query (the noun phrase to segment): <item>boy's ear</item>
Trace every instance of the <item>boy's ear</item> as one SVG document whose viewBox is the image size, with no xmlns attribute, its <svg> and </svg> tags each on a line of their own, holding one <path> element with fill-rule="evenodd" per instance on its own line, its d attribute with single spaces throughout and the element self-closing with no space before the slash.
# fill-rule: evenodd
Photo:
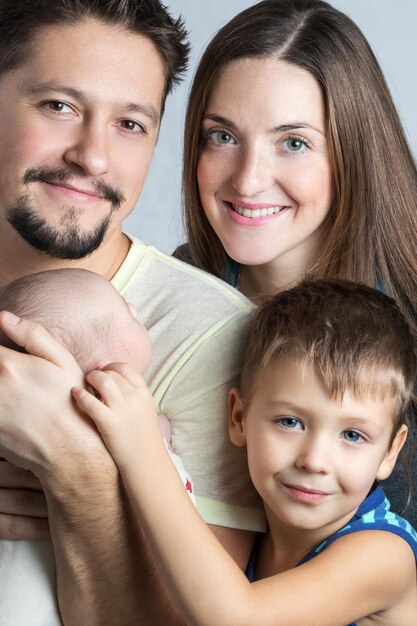
<svg viewBox="0 0 417 626">
<path fill-rule="evenodd" d="M 395 436 L 391 446 L 387 452 L 378 470 L 376 478 L 379 480 L 384 480 L 389 477 L 392 472 L 394 468 L 399 454 L 407 438 L 408 428 L 404 423 L 399 429 Z"/>
<path fill-rule="evenodd" d="M 229 437 L 233 444 L 240 447 L 246 445 L 246 438 L 244 430 L 242 410 L 242 401 L 240 392 L 237 388 L 233 388 L 229 391 L 228 398 L 228 419 Z"/>
</svg>

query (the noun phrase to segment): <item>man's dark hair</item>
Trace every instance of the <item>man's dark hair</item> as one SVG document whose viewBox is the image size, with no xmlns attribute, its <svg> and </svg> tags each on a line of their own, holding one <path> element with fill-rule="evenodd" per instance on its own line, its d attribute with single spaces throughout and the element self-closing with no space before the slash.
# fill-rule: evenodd
<svg viewBox="0 0 417 626">
<path fill-rule="evenodd" d="M 173 19 L 167 9 L 159 0 L 0 0 L 0 75 L 21 65 L 31 54 L 33 44 L 40 30 L 45 27 L 57 25 L 72 25 L 90 19 L 95 19 L 131 32 L 146 36 L 152 41 L 162 58 L 164 64 L 166 80 L 162 107 L 166 97 L 173 87 L 180 82 L 187 67 L 189 45 L 186 39 L 187 35 L 182 18 Z"/>
</svg>

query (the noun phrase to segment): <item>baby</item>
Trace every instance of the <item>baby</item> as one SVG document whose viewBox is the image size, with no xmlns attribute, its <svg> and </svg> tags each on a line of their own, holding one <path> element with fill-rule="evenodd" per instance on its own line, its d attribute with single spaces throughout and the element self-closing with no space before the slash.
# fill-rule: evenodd
<svg viewBox="0 0 417 626">
<path fill-rule="evenodd" d="M 82 269 L 63 269 L 43 272 L 23 277 L 0 289 L 0 310 L 6 310 L 40 323 L 72 353 L 84 374 L 114 362 L 128 362 L 142 375 L 150 364 L 152 351 L 149 334 L 136 318 L 136 313 L 133 307 L 125 302 L 110 282 L 97 274 Z M 11 541 L 1 540 L 0 545 L 0 625 L 5 626 L 54 626 L 61 623 L 56 601 L 54 559 L 51 541 Z M 186 489 L 194 502 L 192 483 L 178 456 L 174 454 L 169 445 L 171 434 L 170 423 L 164 415 L 158 415 L 159 423 L 166 447 L 177 468 Z M 0 343 L 21 350 L 4 335 L 0 332 Z"/>
</svg>

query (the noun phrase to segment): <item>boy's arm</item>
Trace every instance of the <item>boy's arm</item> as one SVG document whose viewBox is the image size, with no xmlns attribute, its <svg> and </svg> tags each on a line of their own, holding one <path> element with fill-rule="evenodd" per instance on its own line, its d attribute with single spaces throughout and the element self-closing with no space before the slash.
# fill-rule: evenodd
<svg viewBox="0 0 417 626">
<path fill-rule="evenodd" d="M 368 615 L 388 609 L 402 602 L 411 589 L 415 594 L 415 562 L 411 549 L 404 540 L 390 533 L 378 531 L 365 531 L 340 538 L 325 551 L 306 564 L 283 573 L 251 584 L 210 532 L 190 502 L 161 441 L 151 397 L 140 377 L 126 366 L 116 366 L 114 371 L 93 372 L 87 380 L 99 392 L 102 402 L 84 390 L 73 390 L 79 406 L 91 416 L 118 464 L 134 511 L 144 529 L 159 569 L 164 575 L 165 581 L 187 622 L 197 626 L 210 626 L 221 623 L 236 626 L 259 623 L 267 625 L 299 626 L 308 617 L 309 621 L 324 626 L 343 626 Z M 167 524 L 165 519 L 168 511 L 176 511 Z M 157 472 L 153 472 L 152 465 L 159 467 Z M 136 457 L 140 447 L 140 463 Z M 393 568 L 396 573 L 394 582 L 392 575 Z M 159 497 L 155 499 L 155 488 Z"/>
</svg>

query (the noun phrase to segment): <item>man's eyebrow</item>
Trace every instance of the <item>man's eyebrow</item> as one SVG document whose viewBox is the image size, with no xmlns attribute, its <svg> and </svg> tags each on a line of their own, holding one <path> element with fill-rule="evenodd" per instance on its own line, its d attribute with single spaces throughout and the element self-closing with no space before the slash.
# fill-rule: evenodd
<svg viewBox="0 0 417 626">
<path fill-rule="evenodd" d="M 306 122 L 302 121 L 295 121 L 290 123 L 279 125 L 272 128 L 268 131 L 269 134 L 273 134 L 281 132 L 287 132 L 302 129 L 309 129 L 319 133 L 325 135 L 324 131 L 317 128 Z M 223 125 L 227 126 L 233 130 L 237 130 L 236 124 L 231 120 L 223 116 L 207 113 L 209 114 L 204 115 L 203 120 L 210 120 Z"/>
<path fill-rule="evenodd" d="M 160 122 L 160 115 L 158 111 L 151 105 L 146 105 L 135 103 L 129 103 L 123 105 L 123 109 L 127 112 L 138 113 L 143 114 L 149 118 L 154 127 L 159 126 Z"/>
<path fill-rule="evenodd" d="M 53 83 L 44 83 L 33 85 L 28 84 L 24 91 L 28 95 L 46 95 L 58 92 L 79 100 L 89 101 L 88 95 L 82 91 L 62 84 L 51 82 Z M 131 103 L 120 103 L 118 106 L 127 113 L 138 113 L 143 114 L 149 118 L 153 126 L 155 127 L 159 126 L 160 120 L 160 113 L 151 105 L 135 103 L 129 102 Z"/>
<path fill-rule="evenodd" d="M 40 95 L 58 91 L 67 95 L 73 97 L 80 99 L 85 98 L 85 94 L 81 91 L 74 88 L 59 84 L 60 83 L 49 82 L 51 83 L 30 84 L 29 82 L 24 89 L 24 93 L 28 95 Z"/>
</svg>

